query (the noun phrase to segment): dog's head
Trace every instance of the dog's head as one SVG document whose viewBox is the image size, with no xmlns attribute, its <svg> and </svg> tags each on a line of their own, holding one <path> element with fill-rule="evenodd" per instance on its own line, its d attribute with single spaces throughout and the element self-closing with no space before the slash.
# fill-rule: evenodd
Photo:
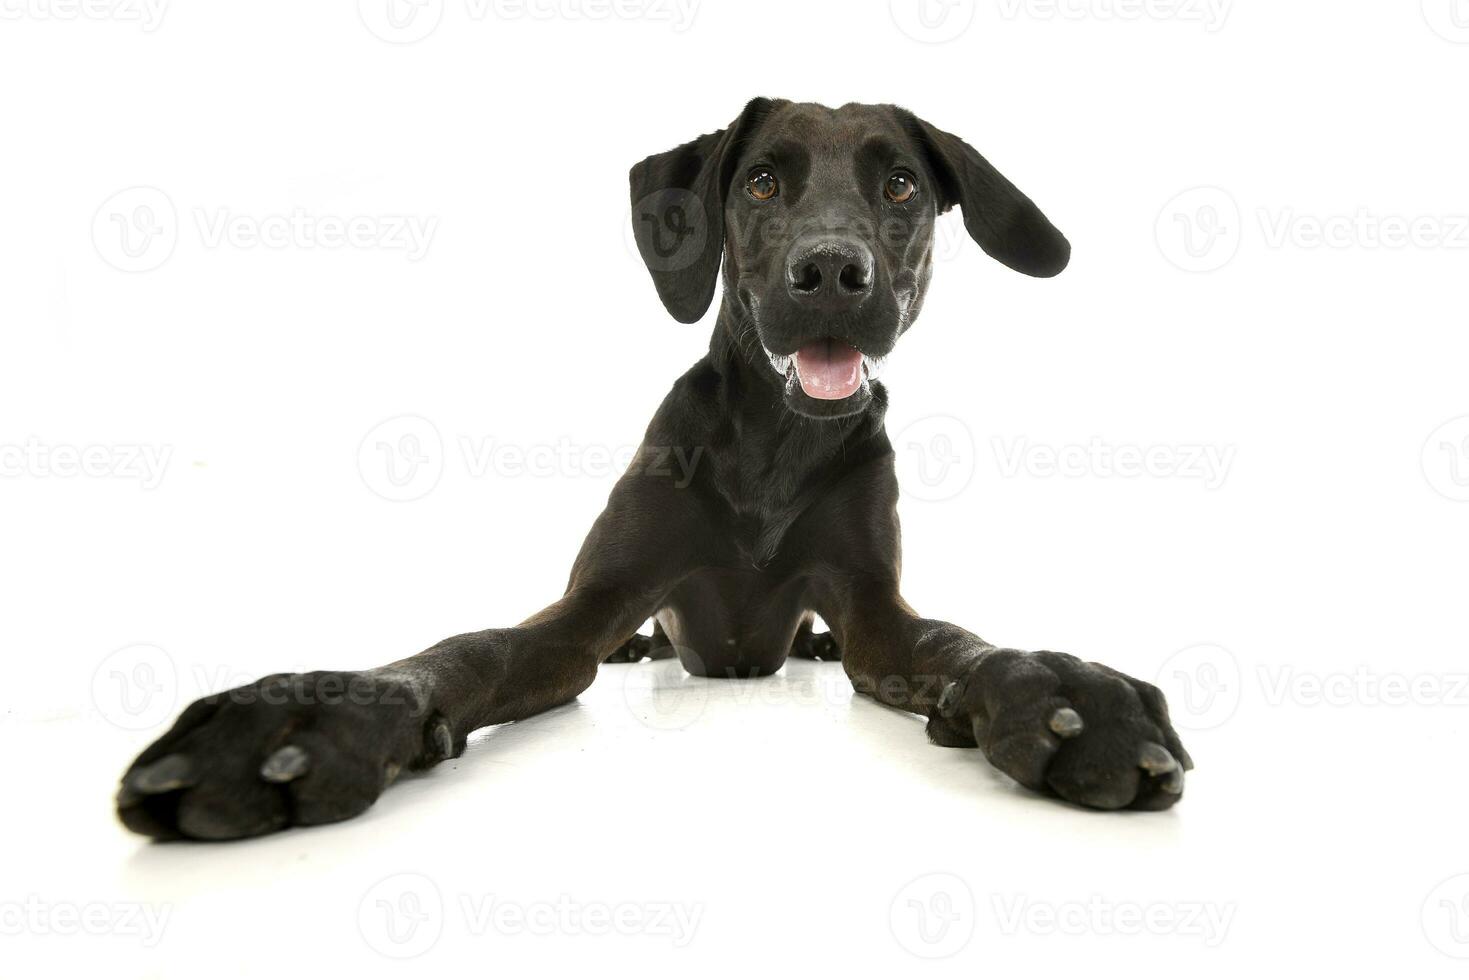
<svg viewBox="0 0 1469 980">
<path fill-rule="evenodd" d="M 1070 245 L 1035 205 L 968 144 L 895 106 L 846 105 L 839 109 L 755 98 L 730 126 L 634 165 L 630 177 L 637 244 L 665 307 L 681 322 L 694 323 L 706 312 L 714 296 L 723 256 L 725 292 L 737 343 L 766 357 L 792 411 L 812 417 L 840 417 L 864 410 L 872 396 L 869 382 L 919 312 L 931 273 L 935 217 L 958 204 L 968 232 L 986 253 L 1018 272 L 1049 278 L 1069 262 Z"/>
</svg>

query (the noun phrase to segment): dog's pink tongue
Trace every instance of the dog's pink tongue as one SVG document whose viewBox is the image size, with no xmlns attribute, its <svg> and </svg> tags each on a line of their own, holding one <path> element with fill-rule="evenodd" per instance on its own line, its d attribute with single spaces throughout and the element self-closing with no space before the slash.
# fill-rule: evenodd
<svg viewBox="0 0 1469 980">
<path fill-rule="evenodd" d="M 853 347 L 834 339 L 829 338 L 808 343 L 794 354 L 797 375 L 803 391 L 813 399 L 836 400 L 848 397 L 859 389 L 862 379 L 862 354 Z"/>
</svg>

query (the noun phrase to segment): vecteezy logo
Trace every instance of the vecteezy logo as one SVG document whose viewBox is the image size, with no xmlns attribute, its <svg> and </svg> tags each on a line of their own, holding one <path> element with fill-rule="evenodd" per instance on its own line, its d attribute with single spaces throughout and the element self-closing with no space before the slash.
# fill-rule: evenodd
<svg viewBox="0 0 1469 980">
<path fill-rule="evenodd" d="M 1200 187 L 1182 192 L 1167 203 L 1159 213 L 1155 228 L 1156 240 L 1161 253 L 1178 268 L 1191 272 L 1212 272 L 1228 264 L 1237 254 L 1242 238 L 1242 220 L 1238 205 L 1228 192 L 1216 187 Z"/>
<path fill-rule="evenodd" d="M 936 415 L 918 419 L 905 426 L 892 441 L 899 473 L 899 485 L 906 496 L 929 502 L 938 502 L 952 499 L 960 494 L 972 480 L 976 464 L 976 450 L 972 433 L 962 421 L 952 416 Z"/>
<path fill-rule="evenodd" d="M 360 901 L 357 915 L 359 932 L 370 947 L 381 955 L 395 959 L 406 959 L 421 955 L 433 947 L 441 936 L 444 926 L 444 905 L 441 893 L 433 881 L 419 873 L 399 873 L 383 879 L 370 888 Z"/>
<path fill-rule="evenodd" d="M 1426 939 L 1440 952 L 1455 959 L 1469 959 L 1469 874 L 1459 874 L 1442 882 L 1429 893 L 1421 909 L 1422 925 Z"/>
<path fill-rule="evenodd" d="M 708 231 L 703 204 L 700 198 L 691 192 L 677 188 L 658 191 L 643 197 L 632 209 L 632 228 L 637 250 L 652 270 L 666 272 L 687 269 L 704 254 Z"/>
<path fill-rule="evenodd" d="M 890 0 L 890 14 L 896 26 L 907 36 L 922 43 L 943 43 L 957 38 L 969 28 L 975 15 L 975 0 Z"/>
<path fill-rule="evenodd" d="M 662 731 L 680 730 L 694 722 L 704 711 L 709 699 L 709 679 L 685 670 L 683 663 L 698 664 L 701 658 L 690 648 L 676 647 L 679 657 L 620 667 L 623 672 L 622 694 L 629 711 L 648 727 Z"/>
<path fill-rule="evenodd" d="M 1157 673 L 1154 683 L 1164 691 L 1169 700 L 1172 719 L 1176 727 L 1196 731 L 1211 729 L 1223 724 L 1234 714 L 1240 703 L 1242 687 L 1242 674 L 1238 661 L 1229 650 L 1215 644 L 1201 644 L 1179 650 L 1168 658 Z"/>
<path fill-rule="evenodd" d="M 442 475 L 445 463 L 442 437 L 432 422 L 419 416 L 405 415 L 383 421 L 366 434 L 358 448 L 358 469 L 365 485 L 376 494 L 389 501 L 404 502 L 415 500 L 427 495 L 436 487 Z"/>
<path fill-rule="evenodd" d="M 1445 423 L 1433 432 L 1423 446 L 1421 458 L 1422 470 L 1430 485 L 1444 497 L 1457 501 L 1469 501 L 1469 415 Z"/>
<path fill-rule="evenodd" d="M 173 714 L 179 691 L 178 673 L 173 661 L 166 651 L 152 644 L 135 644 L 115 651 L 107 656 L 94 671 L 91 684 L 92 701 L 97 711 L 110 723 L 127 730 L 147 730 L 161 725 Z"/>
<path fill-rule="evenodd" d="M 962 950 L 972 938 L 976 922 L 974 897 L 968 883 L 956 875 L 945 873 L 932 873 L 918 877 L 903 887 L 895 896 L 890 907 L 890 928 L 895 939 L 906 950 L 916 956 L 927 959 L 937 959 L 951 956 Z"/>
<path fill-rule="evenodd" d="M 444 9 L 444 0 L 358 0 L 359 17 L 370 32 L 383 41 L 396 44 L 407 44 L 421 40 L 433 32 L 441 21 Z"/>
<path fill-rule="evenodd" d="M 99 255 L 112 266 L 124 272 L 142 272 L 156 269 L 171 256 L 178 239 L 178 218 L 172 202 L 164 192 L 155 187 L 135 186 L 118 192 L 106 200 L 95 213 L 92 224 L 92 238 Z"/>
<path fill-rule="evenodd" d="M 1421 0 L 1423 16 L 1433 31 L 1445 39 L 1455 43 L 1469 43 L 1469 0 Z"/>
</svg>

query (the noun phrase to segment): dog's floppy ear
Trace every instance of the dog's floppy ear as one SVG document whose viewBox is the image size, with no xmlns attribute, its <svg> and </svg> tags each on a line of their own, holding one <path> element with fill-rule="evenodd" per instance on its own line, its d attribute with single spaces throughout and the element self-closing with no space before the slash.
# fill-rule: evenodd
<svg viewBox="0 0 1469 980">
<path fill-rule="evenodd" d="M 986 253 L 1012 269 L 1035 277 L 1050 277 L 1058 274 L 1069 264 L 1070 244 L 1033 203 L 973 148 L 960 139 L 899 108 L 899 117 L 924 150 L 939 183 L 939 213 L 944 213 L 956 204 L 961 207 L 965 228 Z"/>
<path fill-rule="evenodd" d="M 651 156 L 630 168 L 630 184 L 634 231 L 638 249 L 652 276 L 657 292 L 668 311 L 680 322 L 693 323 L 700 319 L 710 306 L 717 284 L 724 241 L 724 203 L 737 161 L 737 148 L 758 121 L 775 105 L 770 99 L 753 99 L 731 125 L 666 152 Z"/>
</svg>

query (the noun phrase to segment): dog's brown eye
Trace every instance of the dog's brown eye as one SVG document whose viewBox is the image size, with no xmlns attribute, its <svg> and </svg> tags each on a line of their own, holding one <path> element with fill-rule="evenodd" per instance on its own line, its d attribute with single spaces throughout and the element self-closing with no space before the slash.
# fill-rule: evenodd
<svg viewBox="0 0 1469 980">
<path fill-rule="evenodd" d="M 758 201 L 767 201 L 775 197 L 778 192 L 778 183 L 773 173 L 765 169 L 756 169 L 750 173 L 747 179 L 747 192 Z"/>
<path fill-rule="evenodd" d="M 913 175 L 905 171 L 897 171 L 889 176 L 885 186 L 885 193 L 888 199 L 896 203 L 905 203 L 911 200 L 917 192 L 917 184 Z"/>
</svg>

